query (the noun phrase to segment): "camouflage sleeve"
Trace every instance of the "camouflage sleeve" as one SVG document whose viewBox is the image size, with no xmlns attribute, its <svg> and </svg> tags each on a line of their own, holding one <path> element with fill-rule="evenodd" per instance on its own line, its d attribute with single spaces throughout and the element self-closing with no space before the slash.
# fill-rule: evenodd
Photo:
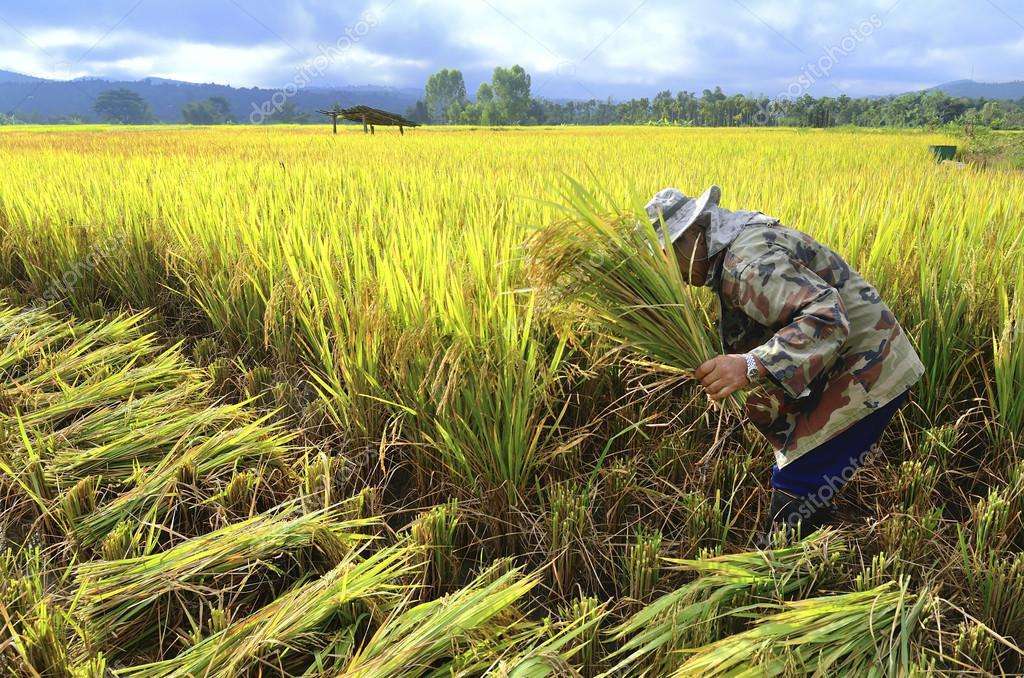
<svg viewBox="0 0 1024 678">
<path fill-rule="evenodd" d="M 774 247 L 737 269 L 734 275 L 723 281 L 722 290 L 735 306 L 758 323 L 773 329 L 778 328 L 771 339 L 750 352 L 761 361 L 773 380 L 779 384 L 790 397 L 799 398 L 809 394 L 809 384 L 824 370 L 831 366 L 849 335 L 849 322 L 839 291 L 827 283 L 781 248 Z"/>
</svg>

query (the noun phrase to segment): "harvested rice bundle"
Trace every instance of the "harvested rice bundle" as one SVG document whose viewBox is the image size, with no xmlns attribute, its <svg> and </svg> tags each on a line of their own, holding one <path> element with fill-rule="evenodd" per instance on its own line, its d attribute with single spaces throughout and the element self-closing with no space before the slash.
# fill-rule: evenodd
<svg viewBox="0 0 1024 678">
<path fill-rule="evenodd" d="M 728 554 L 700 560 L 665 559 L 668 563 L 699 574 L 694 581 L 657 599 L 611 631 L 611 641 L 621 641 L 628 638 L 620 648 L 610 655 L 611 659 L 621 658 L 604 676 L 647 671 L 646 675 L 664 675 L 677 667 L 682 660 L 678 653 L 694 637 L 707 636 L 714 622 L 733 614 L 756 597 L 767 596 L 776 599 L 807 589 L 846 550 L 832 532 L 819 531 L 796 544 L 772 550 Z"/>
<path fill-rule="evenodd" d="M 811 673 L 819 675 L 884 676 L 913 675 L 922 658 L 919 654 L 923 618 L 935 598 L 926 591 L 916 593 L 909 591 L 907 581 L 897 585 L 890 581 L 871 590 L 786 602 L 781 612 L 758 620 L 752 628 L 698 649 L 676 672 L 674 676 L 736 676 L 765 677 Z"/>
<path fill-rule="evenodd" d="M 524 616 L 514 605 L 540 582 L 537 576 L 523 576 L 517 568 L 500 574 L 496 566 L 483 572 L 469 585 L 444 597 L 403 609 L 399 608 L 354 655 L 341 674 L 350 678 L 384 678 L 400 675 L 408 677 L 426 675 L 437 661 L 452 657 L 453 652 L 468 645 L 472 637 L 483 637 L 493 641 L 503 638 Z M 500 654 L 500 641 L 491 646 L 496 655 Z"/>
<path fill-rule="evenodd" d="M 646 217 L 630 214 L 611 216 L 594 195 L 573 181 L 568 218 L 540 229 L 532 237 L 530 250 L 535 274 L 542 284 L 577 309 L 597 332 L 640 355 L 648 366 L 677 373 L 689 373 L 717 353 L 712 327 L 705 304 L 684 281 L 675 251 Z"/>
<path fill-rule="evenodd" d="M 188 485 L 195 481 L 206 482 L 212 474 L 229 472 L 239 464 L 254 466 L 262 463 L 283 468 L 290 444 L 296 436 L 267 423 L 267 417 L 226 427 L 194 441 L 185 438 L 158 464 L 141 472 L 131 488 L 108 503 L 102 505 L 75 526 L 75 536 L 84 545 L 92 545 L 100 541 L 121 521 L 128 519 L 159 522 L 171 511 L 173 503 L 166 500 L 177 492 L 179 485 Z"/>
<path fill-rule="evenodd" d="M 448 675 L 459 678 L 482 675 L 516 678 L 544 678 L 550 676 L 592 676 L 595 656 L 600 646 L 600 624 L 609 611 L 593 597 L 581 597 L 560 608 L 557 617 L 548 616 L 538 621 L 523 620 L 509 627 L 507 632 L 480 634 L 474 637 L 472 645 L 432 675 Z"/>
<path fill-rule="evenodd" d="M 145 615 L 162 599 L 180 591 L 207 590 L 212 580 L 219 575 L 251 573 L 257 564 L 270 561 L 290 552 L 322 544 L 333 552 L 371 537 L 361 532 L 374 522 L 366 520 L 337 522 L 335 514 L 323 511 L 299 516 L 295 504 L 276 514 L 260 515 L 184 542 L 164 552 L 114 561 L 94 561 L 81 564 L 78 569 L 84 603 L 84 614 L 93 638 L 113 638 L 121 648 L 139 641 L 156 621 Z M 342 558 L 344 553 L 330 553 L 331 557 Z"/>
<path fill-rule="evenodd" d="M 260 664 L 261 659 L 280 653 L 300 650 L 316 642 L 316 634 L 332 619 L 354 626 L 356 622 L 347 612 L 355 602 L 367 599 L 395 601 L 407 593 L 407 586 L 400 582 L 401 578 L 414 572 L 413 550 L 407 547 L 395 547 L 381 550 L 363 560 L 353 553 L 322 577 L 295 587 L 258 611 L 207 637 L 172 659 L 128 668 L 121 671 L 120 675 L 141 678 L 231 677 L 243 675 Z"/>
</svg>

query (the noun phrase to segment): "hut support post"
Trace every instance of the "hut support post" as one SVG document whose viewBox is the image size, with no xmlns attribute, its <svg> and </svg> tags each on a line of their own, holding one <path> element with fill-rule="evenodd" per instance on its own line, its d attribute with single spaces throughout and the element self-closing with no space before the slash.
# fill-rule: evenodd
<svg viewBox="0 0 1024 678">
<path fill-rule="evenodd" d="M 364 134 L 368 132 L 368 128 L 367 123 L 365 116 L 362 119 Z"/>
</svg>

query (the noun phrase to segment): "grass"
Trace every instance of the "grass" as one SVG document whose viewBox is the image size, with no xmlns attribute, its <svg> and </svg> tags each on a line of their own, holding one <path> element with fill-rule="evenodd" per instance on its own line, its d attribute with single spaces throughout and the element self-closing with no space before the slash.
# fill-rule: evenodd
<svg viewBox="0 0 1024 678">
<path fill-rule="evenodd" d="M 1005 168 L 934 163 L 926 148 L 943 135 L 846 130 L 607 128 L 477 130 L 421 129 L 402 138 L 308 128 L 18 128 L 0 130 L 0 523 L 4 532 L 0 606 L 0 669 L 11 675 L 426 675 L 807 674 L 819 670 L 841 675 L 898 674 L 936 672 L 1013 673 L 1022 670 L 1020 614 L 1024 352 L 1019 337 L 1024 269 L 1024 177 Z M 741 419 L 712 413 L 686 373 L 716 351 L 714 296 L 682 285 L 676 263 L 651 227 L 635 227 L 640 205 L 664 185 L 695 194 L 713 182 L 724 186 L 724 207 L 762 210 L 830 245 L 875 284 L 917 347 L 928 371 L 873 458 L 838 498 L 849 525 L 842 532 L 758 551 L 756 538 L 768 504 L 769 450 Z"/>
</svg>

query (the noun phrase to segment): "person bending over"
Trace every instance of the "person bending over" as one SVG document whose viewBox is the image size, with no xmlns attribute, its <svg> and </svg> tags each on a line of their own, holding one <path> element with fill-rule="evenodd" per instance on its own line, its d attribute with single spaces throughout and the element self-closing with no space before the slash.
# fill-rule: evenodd
<svg viewBox="0 0 1024 678">
<path fill-rule="evenodd" d="M 720 189 L 714 185 L 696 199 L 669 187 L 657 193 L 647 206 L 647 214 L 656 229 L 666 228 L 686 284 L 711 287 L 719 299 L 718 329 L 724 353 L 701 364 L 694 374 L 712 399 L 721 400 L 740 389 L 749 389 L 744 413 L 775 450 L 769 530 L 783 526 L 801 536 L 832 522 L 831 497 L 865 459 L 925 368 L 894 315 L 873 287 L 832 249 L 762 213 L 719 208 Z"/>
</svg>

